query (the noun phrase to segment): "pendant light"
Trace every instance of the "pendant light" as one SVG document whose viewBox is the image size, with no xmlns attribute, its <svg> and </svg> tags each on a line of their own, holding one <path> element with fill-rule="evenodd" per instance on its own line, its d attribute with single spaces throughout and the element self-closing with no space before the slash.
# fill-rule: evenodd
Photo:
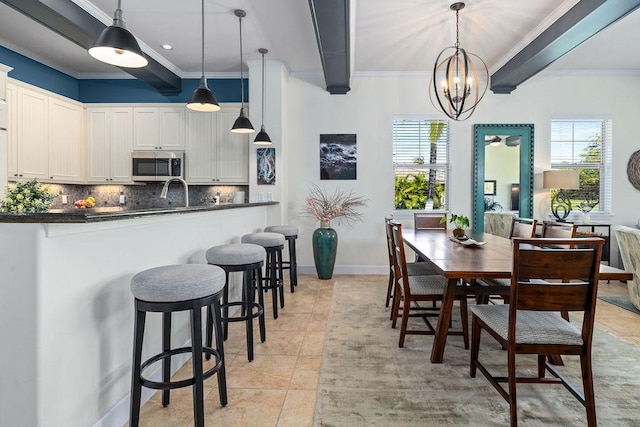
<svg viewBox="0 0 640 427">
<path fill-rule="evenodd" d="M 456 12 L 456 45 L 443 49 L 436 59 L 430 85 L 429 94 L 432 104 L 450 118 L 457 121 L 462 121 L 469 118 L 484 95 L 488 86 L 488 70 L 483 60 L 475 54 L 468 52 L 460 46 L 459 37 L 459 11 L 466 7 L 464 2 L 456 2 L 449 7 Z M 474 64 L 472 57 L 477 61 L 478 65 Z"/>
<path fill-rule="evenodd" d="M 92 46 L 88 51 L 91 56 L 103 62 L 120 67 L 131 68 L 138 68 L 145 67 L 148 63 L 136 39 L 126 28 L 122 15 L 121 4 L 121 0 L 118 0 L 118 5 L 114 15 L 113 24 L 103 30 Z"/>
<path fill-rule="evenodd" d="M 213 112 L 218 111 L 222 108 L 219 105 L 217 100 L 211 90 L 208 88 L 205 76 L 204 41 L 204 0 L 202 0 L 202 76 L 200 82 L 199 87 L 194 90 L 186 106 L 188 108 L 195 111 L 208 112 Z"/>
<path fill-rule="evenodd" d="M 246 16 L 246 12 L 243 10 L 237 9 L 233 13 L 239 18 L 240 38 L 240 51 L 241 91 L 241 107 L 239 116 L 234 123 L 231 132 L 236 133 L 251 133 L 256 132 L 252 125 L 250 121 L 246 116 L 244 112 L 244 86 L 243 75 L 242 42 L 242 18 Z"/>
<path fill-rule="evenodd" d="M 268 50 L 264 48 L 260 48 L 259 52 L 262 56 L 262 122 L 260 132 L 256 136 L 254 143 L 256 145 L 272 145 L 272 142 L 269 136 L 265 130 L 264 124 L 265 96 L 265 54 L 268 53 Z"/>
</svg>

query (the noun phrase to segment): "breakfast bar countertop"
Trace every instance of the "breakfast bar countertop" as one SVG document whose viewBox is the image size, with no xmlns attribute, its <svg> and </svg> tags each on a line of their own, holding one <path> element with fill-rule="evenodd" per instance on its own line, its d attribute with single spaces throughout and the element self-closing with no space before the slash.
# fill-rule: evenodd
<svg viewBox="0 0 640 427">
<path fill-rule="evenodd" d="M 206 205 L 189 207 L 135 208 L 129 208 L 125 206 L 101 207 L 84 209 L 80 208 L 60 209 L 50 209 L 49 211 L 41 213 L 19 214 L 0 213 L 0 223 L 88 223 L 121 220 L 159 215 L 180 214 L 208 211 L 235 209 L 250 207 L 275 205 L 280 202 L 269 201 L 271 202 L 263 202 L 235 204 Z"/>
</svg>

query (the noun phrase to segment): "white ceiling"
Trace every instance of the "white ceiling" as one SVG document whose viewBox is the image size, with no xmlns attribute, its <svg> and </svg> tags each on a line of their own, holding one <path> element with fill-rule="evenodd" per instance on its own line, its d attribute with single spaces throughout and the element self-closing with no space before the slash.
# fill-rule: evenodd
<svg viewBox="0 0 640 427">
<path fill-rule="evenodd" d="M 304 0 L 205 0 L 205 68 L 209 76 L 237 75 L 239 68 L 239 35 L 238 18 L 233 15 L 233 9 L 244 9 L 248 14 L 243 20 L 244 60 L 258 60 L 260 56 L 257 50 L 263 47 L 269 49 L 266 60 L 283 60 L 293 73 L 323 73 L 308 2 Z M 455 13 L 449 9 L 452 0 L 351 0 L 354 13 L 352 33 L 352 67 L 354 73 L 396 73 L 429 72 L 440 50 L 455 43 Z M 460 12 L 460 37 L 463 48 L 480 56 L 492 73 L 578 1 L 576 0 L 511 0 L 469 0 L 465 9 Z M 122 7 L 127 26 L 140 42 L 155 51 L 154 58 L 183 78 L 200 76 L 201 34 L 201 2 L 197 0 L 123 0 Z M 90 57 L 86 51 L 0 2 L 0 44 L 76 77 L 105 77 L 111 75 L 127 75 L 116 68 L 99 62 Z M 636 11 L 566 55 L 549 68 L 555 70 L 640 71 L 640 44 L 635 42 L 640 38 L 640 12 Z M 110 25 L 117 0 L 72 0 Z M 160 47 L 165 42 L 175 47 L 168 52 Z"/>
</svg>

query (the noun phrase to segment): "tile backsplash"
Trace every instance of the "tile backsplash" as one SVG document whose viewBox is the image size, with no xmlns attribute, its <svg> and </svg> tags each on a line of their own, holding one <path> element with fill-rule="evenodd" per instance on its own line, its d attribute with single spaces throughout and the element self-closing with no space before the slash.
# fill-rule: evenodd
<svg viewBox="0 0 640 427">
<path fill-rule="evenodd" d="M 181 206 L 185 205 L 183 185 L 179 182 L 171 182 L 166 199 L 161 199 L 160 195 L 164 182 L 135 185 L 82 185 L 60 184 L 49 184 L 50 189 L 56 196 L 52 208 L 71 208 L 76 200 L 85 199 L 90 196 L 96 199 L 96 207 L 111 206 L 120 206 L 120 195 L 124 196 L 125 202 L 124 206 L 132 209 L 141 208 L 160 208 Z M 189 189 L 189 206 L 199 206 L 212 204 L 215 196 L 220 194 L 220 203 L 232 203 L 235 191 L 245 191 L 245 203 L 248 202 L 248 186 L 211 186 L 191 185 Z M 67 195 L 67 205 L 63 204 L 63 195 Z"/>
</svg>

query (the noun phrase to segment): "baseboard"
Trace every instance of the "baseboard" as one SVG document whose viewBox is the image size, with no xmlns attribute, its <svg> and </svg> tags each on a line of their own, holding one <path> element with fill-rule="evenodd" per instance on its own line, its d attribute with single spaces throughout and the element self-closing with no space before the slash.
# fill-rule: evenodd
<svg viewBox="0 0 640 427">
<path fill-rule="evenodd" d="M 355 275 L 353 274 L 370 275 L 384 275 L 389 273 L 389 266 L 359 265 L 336 265 L 334 269 L 334 274 Z M 302 265 L 298 264 L 298 272 L 301 274 L 316 274 L 316 270 L 314 265 Z"/>
</svg>

